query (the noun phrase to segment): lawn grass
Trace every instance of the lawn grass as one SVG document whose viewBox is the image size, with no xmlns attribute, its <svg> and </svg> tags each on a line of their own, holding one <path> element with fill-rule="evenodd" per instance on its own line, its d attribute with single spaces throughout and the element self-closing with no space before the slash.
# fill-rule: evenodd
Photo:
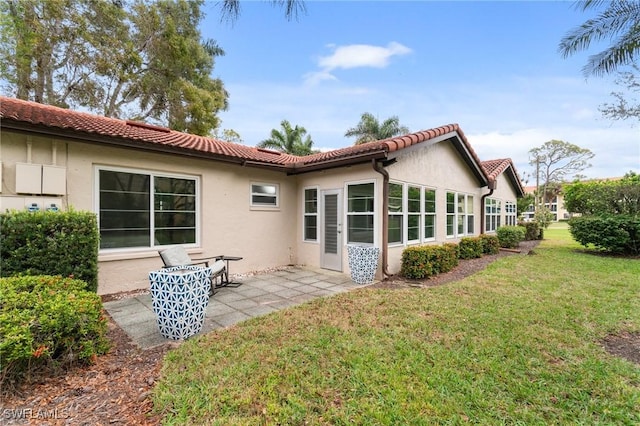
<svg viewBox="0 0 640 426">
<path fill-rule="evenodd" d="M 571 239 L 566 227 L 554 227 L 545 231 L 545 239 L 535 250 L 535 255 L 505 257 L 493 263 L 485 270 L 462 281 L 432 288 L 401 290 L 364 289 L 319 300 L 256 319 L 189 341 L 169 353 L 164 362 L 162 376 L 154 390 L 154 405 L 166 424 L 519 424 L 640 424 L 640 366 L 607 354 L 599 341 L 609 333 L 621 331 L 640 332 L 640 261 L 586 254 Z"/>
</svg>

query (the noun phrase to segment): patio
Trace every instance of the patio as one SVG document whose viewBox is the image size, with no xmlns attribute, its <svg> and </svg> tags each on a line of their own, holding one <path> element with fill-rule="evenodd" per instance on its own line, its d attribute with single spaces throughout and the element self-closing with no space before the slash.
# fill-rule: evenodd
<svg viewBox="0 0 640 426">
<path fill-rule="evenodd" d="M 213 330 L 229 326 L 245 320 L 309 301 L 318 297 L 329 296 L 357 288 L 364 287 L 353 282 L 349 276 L 342 273 L 321 269 L 302 267 L 291 267 L 280 270 L 243 277 L 235 277 L 236 281 L 242 283 L 239 287 L 224 287 L 217 290 L 215 295 L 209 299 L 203 327 L 199 334 L 204 334 Z M 164 338 L 158 330 L 150 293 L 104 303 L 104 308 L 114 320 L 140 348 L 144 349 L 170 342 L 180 342 Z"/>
</svg>

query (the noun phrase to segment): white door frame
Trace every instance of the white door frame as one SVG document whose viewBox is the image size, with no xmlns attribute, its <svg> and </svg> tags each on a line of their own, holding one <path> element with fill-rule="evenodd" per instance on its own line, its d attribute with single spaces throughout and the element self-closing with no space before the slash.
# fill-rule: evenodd
<svg viewBox="0 0 640 426">
<path fill-rule="evenodd" d="M 320 230 L 321 252 L 321 257 L 320 262 L 321 268 L 342 272 L 342 251 L 343 247 L 342 224 L 343 219 L 342 206 L 342 190 L 339 189 L 321 191 L 321 204 L 320 219 L 321 225 Z"/>
</svg>

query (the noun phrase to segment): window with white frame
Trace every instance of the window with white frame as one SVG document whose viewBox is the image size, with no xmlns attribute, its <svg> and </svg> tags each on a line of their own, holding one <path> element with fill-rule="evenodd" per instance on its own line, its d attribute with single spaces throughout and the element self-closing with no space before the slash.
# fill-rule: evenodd
<svg viewBox="0 0 640 426">
<path fill-rule="evenodd" d="M 352 243 L 373 244 L 374 240 L 374 183 L 363 183 L 359 184 L 351 184 L 347 185 L 347 242 Z"/>
<path fill-rule="evenodd" d="M 416 243 L 435 239 L 435 219 L 436 213 L 435 190 L 412 184 L 396 183 L 390 183 L 388 198 L 388 244 Z"/>
<path fill-rule="evenodd" d="M 279 207 L 279 185 L 268 183 L 251 183 L 251 207 Z"/>
<path fill-rule="evenodd" d="M 501 201 L 496 199 L 490 198 L 485 199 L 485 232 L 495 232 L 497 228 L 501 226 Z"/>
<path fill-rule="evenodd" d="M 318 215 L 318 192 L 317 188 L 306 188 L 304 191 L 304 227 L 303 232 L 305 241 L 317 241 Z"/>
<path fill-rule="evenodd" d="M 152 248 L 160 246 L 178 244 L 193 244 L 197 243 L 198 227 L 197 210 L 198 178 L 188 176 L 171 176 L 149 172 L 107 168 L 97 168 L 97 205 L 100 235 L 100 249 L 110 249 L 146 247 Z"/>
<path fill-rule="evenodd" d="M 420 187 L 413 186 L 409 185 L 407 193 L 407 241 L 410 243 L 420 241 L 420 235 L 422 218 L 421 203 L 421 195 L 422 191 Z"/>
<path fill-rule="evenodd" d="M 436 191 L 432 189 L 425 188 L 424 193 L 424 234 L 423 236 L 424 240 L 431 240 L 435 239 L 436 235 Z"/>
<path fill-rule="evenodd" d="M 505 204 L 505 224 L 509 226 L 516 226 L 517 224 L 517 204 L 513 202 L 506 201 Z"/>
<path fill-rule="evenodd" d="M 446 192 L 446 210 L 447 214 L 446 221 L 446 227 L 447 237 L 455 237 L 459 236 L 472 235 L 475 231 L 474 227 L 475 219 L 473 207 L 474 200 L 473 196 L 461 193 Z"/>
<path fill-rule="evenodd" d="M 389 183 L 388 198 L 388 244 L 403 244 L 403 222 L 404 200 L 403 194 L 404 190 L 404 186 L 401 184 L 393 183 Z"/>
<path fill-rule="evenodd" d="M 465 235 L 473 235 L 475 232 L 475 226 L 474 203 L 474 197 L 471 195 L 466 195 L 466 207 L 465 211 L 466 215 L 466 224 Z"/>
</svg>

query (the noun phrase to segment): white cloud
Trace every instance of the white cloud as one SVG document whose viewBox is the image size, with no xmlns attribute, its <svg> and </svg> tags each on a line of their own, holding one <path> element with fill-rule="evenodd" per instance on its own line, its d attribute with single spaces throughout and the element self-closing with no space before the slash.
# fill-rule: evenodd
<svg viewBox="0 0 640 426">
<path fill-rule="evenodd" d="M 306 73 L 303 77 L 306 85 L 314 85 L 318 84 L 323 81 L 328 80 L 338 80 L 335 76 L 330 73 L 326 71 L 319 71 L 315 72 Z"/>
<path fill-rule="evenodd" d="M 391 57 L 411 53 L 411 49 L 397 42 L 391 42 L 386 47 L 360 44 L 340 46 L 334 47 L 334 51 L 332 55 L 321 57 L 318 62 L 319 66 L 326 71 L 330 71 L 338 68 L 345 69 L 364 67 L 384 68 L 388 65 Z"/>
<path fill-rule="evenodd" d="M 332 71 L 338 69 L 349 69 L 366 67 L 375 68 L 384 68 L 388 66 L 392 57 L 405 55 L 411 53 L 411 49 L 397 42 L 391 42 L 385 46 L 378 46 L 363 44 L 343 45 L 345 46 L 328 45 L 334 52 L 330 55 L 320 57 L 317 62 L 321 70 L 317 72 L 312 72 L 305 74 L 304 79 L 307 84 L 316 84 L 324 80 L 336 80 L 336 77 L 331 74 Z"/>
</svg>

